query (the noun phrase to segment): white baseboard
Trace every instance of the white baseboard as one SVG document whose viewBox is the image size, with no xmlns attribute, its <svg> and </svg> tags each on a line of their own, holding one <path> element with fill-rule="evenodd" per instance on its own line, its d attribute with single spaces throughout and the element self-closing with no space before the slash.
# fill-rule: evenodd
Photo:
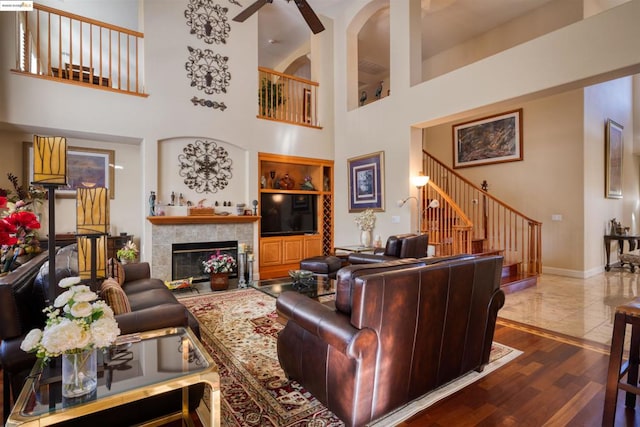
<svg viewBox="0 0 640 427">
<path fill-rule="evenodd" d="M 560 268 L 548 267 L 543 266 L 542 273 L 562 276 L 576 278 L 585 279 L 601 273 L 604 271 L 604 266 L 598 267 L 585 271 L 565 269 Z"/>
</svg>

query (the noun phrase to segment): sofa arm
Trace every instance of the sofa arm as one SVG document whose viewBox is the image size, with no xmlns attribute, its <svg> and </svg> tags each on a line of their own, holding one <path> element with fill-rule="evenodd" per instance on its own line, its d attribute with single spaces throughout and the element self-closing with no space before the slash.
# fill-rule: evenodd
<svg viewBox="0 0 640 427">
<path fill-rule="evenodd" d="M 357 264 L 378 263 L 390 261 L 399 259 L 397 257 L 384 255 L 380 254 L 360 253 L 350 253 L 347 260 L 351 264 Z"/>
<path fill-rule="evenodd" d="M 131 312 L 119 314 L 115 316 L 122 335 L 170 327 L 189 326 L 187 309 L 181 304 L 163 304 Z"/>
<path fill-rule="evenodd" d="M 376 333 L 371 329 L 357 329 L 350 322 L 350 317 L 340 313 L 302 294 L 295 292 L 284 292 L 277 298 L 276 307 L 279 313 L 310 333 L 351 358 L 361 359 L 363 354 L 377 351 L 377 342 Z"/>
<path fill-rule="evenodd" d="M 150 267 L 149 263 L 145 262 L 141 262 L 139 263 L 135 263 L 123 264 L 124 274 L 125 278 L 125 282 L 133 281 L 142 279 L 146 279 L 151 277 Z"/>
</svg>

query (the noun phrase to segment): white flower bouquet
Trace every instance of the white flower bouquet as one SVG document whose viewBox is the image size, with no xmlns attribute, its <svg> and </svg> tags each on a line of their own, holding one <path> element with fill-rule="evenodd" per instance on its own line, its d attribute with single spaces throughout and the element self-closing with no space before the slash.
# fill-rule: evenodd
<svg viewBox="0 0 640 427">
<path fill-rule="evenodd" d="M 43 310 L 48 316 L 43 330 L 34 329 L 29 332 L 21 344 L 21 349 L 27 352 L 35 352 L 38 358 L 48 359 L 64 354 L 77 353 L 94 348 L 102 348 L 111 345 L 120 333 L 114 314 L 110 307 L 85 285 L 77 285 L 81 282 L 79 277 L 69 277 L 61 280 L 59 286 L 68 289 L 56 298 L 53 305 Z"/>
<path fill-rule="evenodd" d="M 361 231 L 372 231 L 374 227 L 375 223 L 375 212 L 371 209 L 366 209 L 359 215 L 355 219 L 355 221 Z"/>
</svg>

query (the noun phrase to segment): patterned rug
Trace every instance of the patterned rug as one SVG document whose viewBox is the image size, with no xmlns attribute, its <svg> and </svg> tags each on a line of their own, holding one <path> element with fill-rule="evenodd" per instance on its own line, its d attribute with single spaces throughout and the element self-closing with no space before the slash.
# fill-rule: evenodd
<svg viewBox="0 0 640 427">
<path fill-rule="evenodd" d="M 218 365 L 221 379 L 221 426 L 226 427 L 253 426 L 321 427 L 344 426 L 342 422 L 296 382 L 287 380 L 278 363 L 276 346 L 277 334 L 283 327 L 277 320 L 275 309 L 275 299 L 254 289 L 247 289 L 179 299 L 199 320 L 203 344 Z M 415 401 L 373 424 L 379 426 L 396 424 L 494 370 L 521 354 L 518 350 L 495 343 L 492 348 L 490 364 L 480 373 L 474 372 Z"/>
</svg>

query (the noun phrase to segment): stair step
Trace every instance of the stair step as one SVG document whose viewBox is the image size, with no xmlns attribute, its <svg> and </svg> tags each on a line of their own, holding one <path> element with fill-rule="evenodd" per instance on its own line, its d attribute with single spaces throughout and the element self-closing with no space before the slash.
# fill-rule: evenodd
<svg viewBox="0 0 640 427">
<path fill-rule="evenodd" d="M 501 289 L 506 293 L 511 293 L 531 287 L 537 286 L 537 275 L 524 273 L 517 273 L 505 276 L 503 271 L 503 275 L 501 279 Z"/>
</svg>

